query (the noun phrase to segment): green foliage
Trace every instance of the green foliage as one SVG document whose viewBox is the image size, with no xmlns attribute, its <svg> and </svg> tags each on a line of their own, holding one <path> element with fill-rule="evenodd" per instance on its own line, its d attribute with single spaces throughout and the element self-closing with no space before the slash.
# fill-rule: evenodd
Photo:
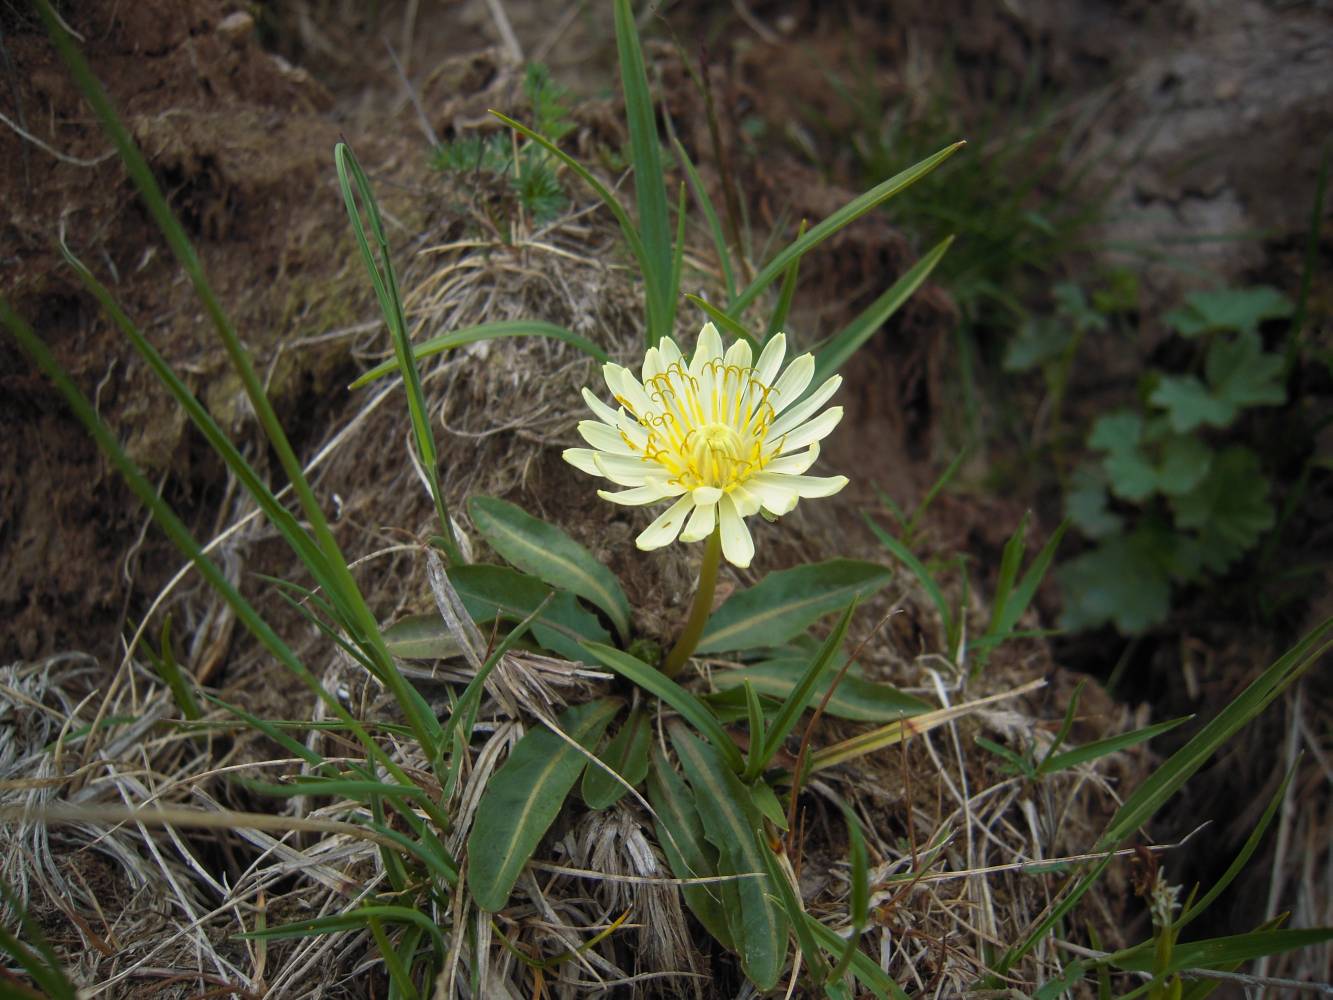
<svg viewBox="0 0 1333 1000">
<path fill-rule="evenodd" d="M 1258 452 L 1245 444 L 1226 442 L 1225 431 L 1234 439 L 1237 421 L 1247 409 L 1282 404 L 1286 399 L 1283 357 L 1265 350 L 1257 328 L 1261 322 L 1290 315 L 1291 304 L 1272 288 L 1196 293 L 1166 319 L 1193 350 L 1196 371 L 1148 372 L 1142 405 L 1101 415 L 1093 422 L 1085 443 L 1099 458 L 1076 467 L 1067 484 L 1065 504 L 1070 521 L 1095 545 L 1060 567 L 1059 576 L 1065 596 L 1064 628 L 1079 629 L 1110 623 L 1125 633 L 1140 633 L 1162 622 L 1170 612 L 1173 591 L 1225 572 L 1256 546 L 1275 521 L 1268 478 Z"/>
<path fill-rule="evenodd" d="M 536 225 L 543 226 L 568 209 L 569 199 L 561 183 L 553 156 L 539 145 L 525 143 L 515 148 L 507 136 L 495 132 L 486 135 L 466 134 L 437 146 L 430 161 L 436 169 L 465 181 L 482 174 L 496 181 L 504 180 L 518 203 Z M 557 142 L 574 128 L 565 89 L 553 82 L 546 67 L 532 62 L 525 68 L 524 93 L 532 110 L 535 129 Z"/>
</svg>

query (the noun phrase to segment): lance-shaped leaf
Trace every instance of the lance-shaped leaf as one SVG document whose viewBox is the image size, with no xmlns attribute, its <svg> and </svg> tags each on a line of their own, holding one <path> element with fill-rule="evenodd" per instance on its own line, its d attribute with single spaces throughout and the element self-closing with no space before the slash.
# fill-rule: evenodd
<svg viewBox="0 0 1333 1000">
<path fill-rule="evenodd" d="M 892 571 L 875 563 L 846 559 L 836 559 L 769 574 L 755 586 L 733 595 L 713 614 L 696 649 L 700 653 L 722 652 L 777 645 L 794 637 L 826 614 L 842 609 L 854 598 L 862 598 L 886 585 L 892 577 Z"/>
<path fill-rule="evenodd" d="M 634 710 L 618 732 L 599 755 L 599 759 L 631 786 L 637 787 L 643 780 L 648 771 L 651 734 L 648 718 L 642 710 Z M 582 785 L 582 798 L 591 809 L 598 810 L 608 808 L 626 793 L 626 786 L 598 767 L 589 765 L 584 774 Z"/>
<path fill-rule="evenodd" d="M 514 748 L 503 766 L 492 775 L 482 796 L 468 841 L 468 885 L 479 907 L 493 913 L 505 907 L 516 880 L 555 818 L 587 762 L 586 757 L 562 737 L 543 726 L 530 729 Z M 581 747 L 593 748 L 621 704 L 616 699 L 602 699 L 566 710 L 556 721 L 561 731 Z"/>
<path fill-rule="evenodd" d="M 648 799 L 654 811 L 655 830 L 673 876 L 679 879 L 698 879 L 716 876 L 718 852 L 706 839 L 693 795 L 657 745 L 653 743 L 647 785 Z M 721 944 L 731 950 L 736 950 L 722 905 L 723 882 L 682 885 L 682 894 L 686 903 L 707 931 Z"/>
<path fill-rule="evenodd" d="M 785 700 L 796 687 L 809 664 L 808 658 L 779 657 L 744 668 L 712 671 L 711 680 L 721 693 L 709 697 L 710 704 L 740 719 L 746 713 L 742 687 L 748 681 L 757 694 Z M 930 704 L 887 684 L 870 682 L 849 673 L 839 683 L 824 709 L 825 714 L 858 721 L 885 722 L 930 711 Z M 813 707 L 821 702 L 833 678 L 825 674 L 815 685 L 804 707 Z"/>
<path fill-rule="evenodd" d="M 499 618 L 516 622 L 524 620 L 536 610 L 551 592 L 551 587 L 536 578 L 501 566 L 474 564 L 449 568 L 448 576 L 474 621 L 481 625 Z M 611 637 L 593 614 L 584 608 L 567 592 L 558 592 L 550 603 L 531 624 L 532 633 L 541 645 L 570 660 L 580 661 L 584 655 L 579 643 L 586 641 L 607 642 Z"/>
<path fill-rule="evenodd" d="M 516 505 L 495 498 L 475 497 L 469 501 L 469 512 L 475 525 L 489 544 L 506 560 L 524 572 L 536 577 L 555 587 L 572 592 L 605 611 L 615 627 L 622 641 L 629 641 L 630 611 L 628 601 L 616 577 L 584 547 L 560 529 L 528 514 Z"/>
<path fill-rule="evenodd" d="M 762 829 L 762 821 L 746 787 L 710 746 L 689 733 L 683 724 L 671 724 L 670 737 L 689 782 L 706 837 L 719 850 L 719 874 L 759 875 L 724 883 L 722 897 L 728 925 L 746 974 L 761 991 L 773 988 L 786 962 L 788 922 L 780 906 L 774 901 L 764 858 L 759 852 L 754 833 Z"/>
</svg>

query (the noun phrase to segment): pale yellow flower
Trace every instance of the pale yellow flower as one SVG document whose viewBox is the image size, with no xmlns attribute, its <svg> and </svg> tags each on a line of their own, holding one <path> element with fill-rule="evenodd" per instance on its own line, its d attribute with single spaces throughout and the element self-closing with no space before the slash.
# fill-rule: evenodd
<svg viewBox="0 0 1333 1000">
<path fill-rule="evenodd" d="M 793 360 L 779 375 L 786 348 L 785 334 L 769 339 L 755 363 L 748 343 L 739 340 L 725 351 L 715 326 L 709 322 L 701 331 L 693 358 L 686 362 L 678 346 L 668 337 L 646 353 L 641 380 L 625 367 L 608 362 L 602 373 L 619 409 L 613 409 L 585 388 L 582 395 L 598 419 L 581 421 L 578 430 L 590 447 L 565 450 L 564 458 L 580 470 L 626 488 L 623 492 L 598 491 L 600 497 L 619 504 L 640 505 L 676 498 L 635 540 L 640 549 L 653 550 L 676 540 L 700 541 L 720 527 L 723 556 L 737 567 L 749 566 L 755 549 L 745 518 L 762 511 L 771 518 L 790 512 L 801 499 L 831 496 L 848 483 L 846 477 L 816 477 L 805 475 L 819 454 L 818 443 L 841 421 L 842 406 L 816 413 L 841 384 L 841 376 L 833 376 L 802 399 L 815 371 L 814 357 L 808 353 Z"/>
</svg>

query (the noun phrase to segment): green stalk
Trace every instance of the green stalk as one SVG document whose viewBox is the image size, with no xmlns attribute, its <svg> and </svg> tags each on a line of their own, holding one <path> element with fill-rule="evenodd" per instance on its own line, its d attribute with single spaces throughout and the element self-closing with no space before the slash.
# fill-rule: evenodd
<svg viewBox="0 0 1333 1000">
<path fill-rule="evenodd" d="M 716 528 L 707 540 L 697 588 L 684 629 L 663 665 L 662 671 L 669 678 L 675 679 L 697 646 L 710 615 L 721 555 L 720 528 Z"/>
</svg>

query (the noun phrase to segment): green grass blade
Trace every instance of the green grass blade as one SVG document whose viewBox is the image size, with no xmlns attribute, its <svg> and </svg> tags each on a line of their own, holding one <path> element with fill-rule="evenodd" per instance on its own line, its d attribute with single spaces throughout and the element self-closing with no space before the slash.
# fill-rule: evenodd
<svg viewBox="0 0 1333 1000">
<path fill-rule="evenodd" d="M 378 637 L 373 616 L 364 604 L 311 487 L 266 394 L 264 386 L 236 332 L 209 283 L 186 233 L 171 211 L 148 164 L 110 104 L 108 98 L 47 0 L 34 0 L 54 44 L 118 152 L 147 209 L 186 272 L 219 337 L 263 429 L 295 493 L 327 562 L 334 584 L 333 590 L 360 637 L 373 643 Z"/>
<path fill-rule="evenodd" d="M 778 645 L 800 634 L 825 615 L 843 608 L 854 598 L 863 598 L 885 586 L 892 578 L 892 571 L 877 564 L 852 559 L 835 559 L 771 573 L 753 587 L 733 594 L 711 617 L 697 648 L 698 652 L 723 652 Z"/>
<path fill-rule="evenodd" d="M 929 276 L 955 239 L 951 236 L 936 245 L 870 305 L 816 353 L 816 370 L 811 384 L 817 386 L 837 371 L 894 314 Z"/>
<path fill-rule="evenodd" d="M 578 161 L 561 150 L 554 142 L 515 120 L 495 110 L 491 110 L 491 114 L 528 139 L 539 144 L 558 159 L 588 185 L 613 214 L 630 246 L 631 251 L 642 272 L 647 275 L 649 268 L 644 244 L 636 227 L 614 194 Z"/>
<path fill-rule="evenodd" d="M 597 661 L 671 706 L 714 746 L 732 770 L 739 772 L 743 770 L 744 764 L 740 751 L 705 704 L 660 671 L 627 653 L 599 643 L 588 642 L 583 645 Z"/>
<path fill-rule="evenodd" d="M 851 968 L 858 981 L 879 1000 L 909 1000 L 908 996 L 888 974 L 869 956 L 854 947 L 851 959 Z M 848 943 L 810 914 L 806 915 L 807 926 L 823 948 L 833 954 L 842 955 Z M 851 940 L 856 942 L 855 935 Z"/>
<path fill-rule="evenodd" d="M 67 403 L 107 457 L 167 536 L 190 560 L 202 577 L 229 605 L 238 619 L 274 657 L 303 682 L 348 728 L 368 754 L 403 784 L 410 783 L 402 769 L 379 745 L 337 699 L 324 689 L 289 647 L 227 579 L 220 569 L 203 551 L 184 524 L 124 451 L 116 438 L 101 420 L 90 403 L 55 360 L 45 345 L 10 307 L 7 301 L 0 297 L 0 321 L 10 329 L 22 348 L 63 395 Z M 437 812 L 438 820 L 444 825 L 444 816 Z"/>
<path fill-rule="evenodd" d="M 335 144 L 334 157 L 343 198 L 356 240 L 392 338 L 397 362 L 406 386 L 409 411 L 417 453 L 435 505 L 449 563 L 453 565 L 463 561 L 446 501 L 439 482 L 437 454 L 432 426 L 419 374 L 413 354 L 391 257 L 388 240 L 369 181 L 352 151 L 345 142 Z M 378 248 L 379 262 L 372 253 L 362 221 L 358 198 L 366 213 Z"/>
<path fill-rule="evenodd" d="M 1333 618 L 1327 618 L 1266 670 L 1183 747 L 1173 755 L 1130 795 L 1114 816 L 1096 845 L 1098 850 L 1111 851 L 1151 818 L 1210 757 L 1245 725 L 1256 717 L 1298 677 L 1333 646 L 1328 637 L 1333 628 Z M 986 981 L 995 983 L 1020 959 L 1041 941 L 1046 935 L 1080 900 L 1109 866 L 1112 857 L 1108 854 L 1087 873 L 1072 883 L 1069 889 L 1018 945 L 1006 952 L 993 966 L 994 974 Z"/>
<path fill-rule="evenodd" d="M 953 613 L 941 590 L 930 572 L 912 552 L 875 522 L 869 515 L 863 512 L 862 516 L 880 543 L 896 558 L 910 570 L 920 583 L 939 613 L 946 637 L 953 634 Z M 952 658 L 958 650 L 951 647 L 946 653 Z"/>
<path fill-rule="evenodd" d="M 747 342 L 755 352 L 762 349 L 756 336 L 737 319 L 697 295 L 687 293 L 685 298 L 698 307 L 721 329 Z"/>
<path fill-rule="evenodd" d="M 870 888 L 870 878 L 868 856 L 864 837 L 859 820 L 849 806 L 844 802 L 841 807 L 849 838 L 849 881 L 850 887 L 849 918 L 852 925 L 852 932 L 828 978 L 829 982 L 841 979 L 849 967 L 857 950 L 860 937 L 869 920 Z"/>
<path fill-rule="evenodd" d="M 503 557 L 519 569 L 557 587 L 581 596 L 603 610 L 612 621 L 622 642 L 628 642 L 630 631 L 630 610 L 628 600 L 616 577 L 585 548 L 560 529 L 528 514 L 518 506 L 499 499 L 477 496 L 469 500 L 468 509 L 474 524 L 491 546 Z"/>
<path fill-rule="evenodd" d="M 771 897 L 766 863 L 755 840 L 755 833 L 762 829 L 761 820 L 744 785 L 718 754 L 676 722 L 669 726 L 671 740 L 688 779 L 707 839 L 718 849 L 720 874 L 757 874 L 761 876 L 722 883 L 724 907 L 745 973 L 761 991 L 773 988 L 785 963 L 788 927 L 783 913 Z"/>
<path fill-rule="evenodd" d="M 171 618 L 169 614 L 164 617 L 161 631 L 158 655 L 152 657 L 155 669 L 172 694 L 173 699 L 182 713 L 182 717 L 188 721 L 195 721 L 201 718 L 202 714 L 194 697 L 192 686 L 175 658 L 170 635 Z"/>
<path fill-rule="evenodd" d="M 165 387 L 219 456 L 321 585 L 329 589 L 332 583 L 328 573 L 324 554 L 297 520 L 276 498 L 262 479 L 204 407 L 156 349 L 145 337 L 108 290 L 62 241 L 60 248 L 62 256 Z"/>
<path fill-rule="evenodd" d="M 829 667 L 845 636 L 858 602 L 854 597 L 833 629 L 823 642 L 818 652 L 812 659 L 804 675 L 783 703 L 768 730 L 762 754 L 762 766 L 766 766 L 780 749 L 808 703 L 817 683 Z"/>
<path fill-rule="evenodd" d="M 514 320 L 493 322 L 466 327 L 428 339 L 412 347 L 412 356 L 416 361 L 472 343 L 512 337 L 543 336 L 570 344 L 600 363 L 610 361 L 609 355 L 594 343 L 563 327 L 542 321 L 530 320 Z M 400 361 L 395 357 L 370 369 L 349 384 L 348 389 L 358 389 L 378 379 L 400 370 Z"/>
<path fill-rule="evenodd" d="M 632 787 L 637 787 L 648 773 L 651 738 L 651 729 L 648 716 L 640 709 L 632 711 L 615 736 L 599 756 L 600 760 Z M 626 793 L 626 787 L 598 767 L 588 766 L 584 772 L 581 792 L 585 802 L 591 809 L 600 810 L 610 807 Z"/>
<path fill-rule="evenodd" d="M 1275 816 L 1290 784 L 1295 774 L 1294 766 L 1287 774 L 1236 857 L 1226 871 L 1203 896 L 1187 908 L 1173 925 L 1178 928 L 1182 928 L 1204 912 L 1246 867 Z"/>
<path fill-rule="evenodd" d="M 657 837 L 674 878 L 685 879 L 710 877 L 717 875 L 717 851 L 707 841 L 693 796 L 655 741 L 651 750 L 651 764 L 647 784 L 648 798 L 653 810 Z M 735 948 L 721 903 L 721 887 L 719 883 L 681 886 L 683 899 L 704 927 L 719 943 L 731 950 Z"/>
<path fill-rule="evenodd" d="M 764 267 L 747 288 L 729 302 L 726 312 L 736 316 L 752 302 L 797 259 L 863 215 L 869 212 L 933 170 L 965 144 L 958 142 L 944 148 L 852 200 L 815 226 L 806 234 L 783 249 Z"/>
<path fill-rule="evenodd" d="M 742 682 L 746 711 L 748 746 L 746 757 L 746 765 L 743 777 L 748 782 L 753 782 L 761 775 L 766 761 L 763 755 L 766 738 L 766 726 L 764 712 L 758 696 L 752 684 L 748 680 Z"/>
<path fill-rule="evenodd" d="M 829 975 L 830 969 L 813 934 L 805 920 L 806 912 L 801 899 L 793 887 L 776 854 L 769 847 L 763 830 L 754 830 L 753 835 L 756 852 L 765 864 L 770 883 L 776 890 L 777 898 L 795 935 L 810 975 L 815 982 L 823 982 Z"/>
<path fill-rule="evenodd" d="M 735 280 L 727 241 L 713 203 L 693 163 L 679 140 L 673 139 L 673 145 L 679 162 L 686 175 L 694 199 L 704 216 L 708 230 L 714 246 L 722 273 L 723 283 L 728 301 L 735 297 Z"/>
<path fill-rule="evenodd" d="M 543 726 L 530 729 L 512 750 L 504 765 L 492 775 L 483 793 L 468 840 L 468 886 L 478 906 L 491 913 L 504 909 L 517 878 L 560 810 L 587 762 L 583 754 L 555 733 Z M 566 710 L 556 719 L 561 730 L 581 747 L 592 748 L 621 705 L 616 699 L 602 699 Z"/>
<path fill-rule="evenodd" d="M 801 258 L 796 256 L 789 264 L 784 275 L 775 307 L 767 326 L 764 338 L 765 342 L 777 333 L 784 330 L 796 289 Z M 800 224 L 797 237 L 798 240 L 805 235 L 807 228 L 807 221 L 803 219 Z M 817 360 L 817 365 L 815 378 L 820 379 Z M 822 384 L 822 380 L 811 382 L 815 385 Z"/>
<path fill-rule="evenodd" d="M 236 938 L 252 940 L 280 940 L 316 936 L 342 931 L 364 929 L 370 920 L 382 920 L 417 926 L 430 935 L 440 954 L 447 954 L 447 946 L 439 926 L 425 913 L 411 907 L 381 904 L 367 904 L 344 913 L 302 920 L 263 929 L 235 934 Z"/>
<path fill-rule="evenodd" d="M 671 282 L 672 251 L 665 183 L 655 112 L 635 22 L 629 0 L 615 0 L 613 9 L 621 82 L 624 95 L 638 211 L 638 227 L 643 245 L 644 268 L 642 272 L 647 298 L 648 328 L 648 347 L 672 332 L 674 302 L 667 297 Z"/>
<path fill-rule="evenodd" d="M 1258 715 L 1327 650 L 1332 647 L 1333 618 L 1327 618 L 1266 670 L 1180 750 L 1173 755 L 1130 795 L 1115 815 L 1099 842 L 1099 849 L 1111 849 L 1130 836 L 1144 823 L 1220 748 L 1239 730 Z"/>
<path fill-rule="evenodd" d="M 1096 741 L 1063 753 L 1056 754 L 1043 761 L 1037 770 L 1039 774 L 1049 774 L 1093 760 L 1155 738 L 1195 718 L 1191 715 L 1156 724 L 1116 736 Z"/>
<path fill-rule="evenodd" d="M 410 972 L 385 932 L 380 920 L 374 916 L 367 920 L 367 925 L 373 936 L 390 981 L 390 997 L 395 1000 L 420 1000 L 420 995 L 411 979 Z M 417 931 L 425 929 L 418 925 Z M 410 949 L 403 949 L 410 954 Z"/>
<path fill-rule="evenodd" d="M 26 911 L 18 897 L 4 880 L 0 878 L 0 894 L 9 910 L 17 919 L 22 931 L 32 943 L 32 948 L 24 943 L 7 927 L 0 925 L 0 951 L 11 956 L 31 977 L 42 992 L 34 992 L 28 995 L 49 1000 L 75 1000 L 79 993 L 68 978 L 38 924 Z"/>
</svg>

